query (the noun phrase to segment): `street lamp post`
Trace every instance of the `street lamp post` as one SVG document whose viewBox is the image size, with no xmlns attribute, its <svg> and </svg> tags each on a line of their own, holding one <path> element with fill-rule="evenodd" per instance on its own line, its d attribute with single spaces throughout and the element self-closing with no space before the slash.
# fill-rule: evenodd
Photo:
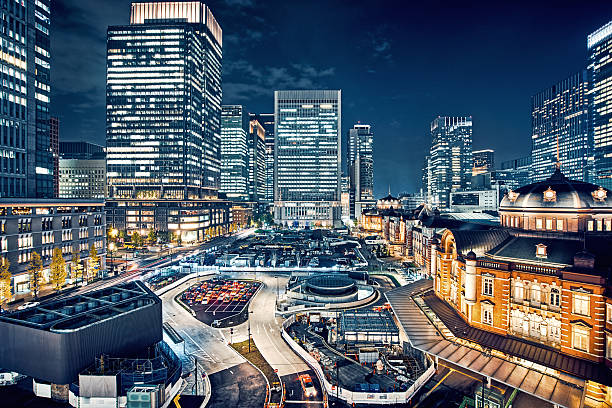
<svg viewBox="0 0 612 408">
<path fill-rule="evenodd" d="M 116 245 L 114 242 L 110 242 L 108 246 L 109 251 L 110 255 L 111 267 L 111 275 L 113 275 L 115 271 L 114 266 L 113 257 L 113 253 L 116 249 Z"/>
<path fill-rule="evenodd" d="M 251 350 L 251 335 L 250 318 L 250 314 L 254 313 L 248 309 L 250 308 L 250 302 L 249 305 L 247 309 L 248 332 L 248 351 L 250 354 Z"/>
</svg>

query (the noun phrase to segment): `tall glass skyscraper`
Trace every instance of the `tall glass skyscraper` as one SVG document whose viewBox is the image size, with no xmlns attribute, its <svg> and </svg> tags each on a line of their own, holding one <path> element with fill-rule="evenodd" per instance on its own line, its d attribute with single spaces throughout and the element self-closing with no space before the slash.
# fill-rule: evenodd
<svg viewBox="0 0 612 408">
<path fill-rule="evenodd" d="M 295 90 L 293 91 L 275 91 L 275 119 L 274 204 L 274 214 L 275 222 L 291 226 L 333 226 L 339 224 L 341 217 L 340 195 L 341 133 L 341 90 Z"/>
<path fill-rule="evenodd" d="M 431 204 L 444 208 L 449 208 L 450 192 L 470 188 L 473 162 L 472 151 L 472 117 L 449 117 L 445 116 L 434 119 L 431 124 L 431 132 L 432 142 L 428 164 L 429 170 L 427 179 L 428 189 L 427 196 Z"/>
<path fill-rule="evenodd" d="M 249 125 L 249 132 L 247 145 L 249 158 L 248 163 L 249 183 L 248 181 L 250 201 L 259 202 L 265 200 L 266 188 L 266 151 L 265 140 L 266 132 L 264 126 L 260 123 L 258 119 L 251 118 Z"/>
<path fill-rule="evenodd" d="M 351 219 L 360 219 L 362 210 L 375 204 L 373 193 L 374 180 L 373 175 L 373 135 L 370 125 L 362 124 L 357 123 L 348 131 L 347 146 L 347 160 L 349 180 L 349 197 L 350 215 Z"/>
<path fill-rule="evenodd" d="M 200 240 L 224 230 L 229 218 L 229 212 L 221 203 L 218 208 L 211 204 L 217 197 L 220 178 L 220 150 L 222 31 L 210 9 L 200 1 L 176 1 L 172 2 L 136 2 L 131 5 L 130 25 L 109 27 L 107 35 L 107 168 L 109 200 L 129 201 L 133 207 L 138 202 L 159 207 L 158 213 L 151 214 L 152 209 L 137 211 L 125 222 L 120 218 L 110 221 L 124 224 L 128 231 L 155 228 L 180 234 L 183 240 Z"/>
<path fill-rule="evenodd" d="M 588 125 L 588 81 L 586 72 L 580 71 L 544 90 L 532 96 L 532 160 L 533 182 L 547 179 L 554 171 L 557 161 L 557 141 L 559 149 L 559 159 L 563 173 L 569 178 L 575 180 L 589 181 L 592 175 L 593 161 L 592 142 L 589 136 Z"/>
<path fill-rule="evenodd" d="M 248 116 L 242 105 L 222 105 L 221 124 L 221 179 L 220 192 L 226 194 L 229 199 L 248 200 L 249 196 L 248 144 L 249 121 Z"/>
<path fill-rule="evenodd" d="M 51 151 L 49 114 L 50 96 L 50 0 L 3 1 L 0 29 L 0 38 L 2 42 L 2 55 L 0 63 L 2 74 L 2 96 L 0 103 L 0 197 L 53 198 L 53 156 Z"/>
<path fill-rule="evenodd" d="M 612 190 L 612 20 L 605 25 L 588 36 L 587 45 L 589 58 L 588 69 L 590 84 L 589 98 L 590 120 L 590 133 L 593 140 L 594 150 L 594 156 L 595 178 L 592 182 Z"/>
<path fill-rule="evenodd" d="M 265 146 L 265 189 L 264 200 L 271 203 L 274 199 L 274 147 L 275 143 L 274 132 L 275 122 L 273 113 L 268 114 L 250 114 L 251 120 L 256 119 L 265 131 L 265 140 L 264 138 Z"/>
</svg>

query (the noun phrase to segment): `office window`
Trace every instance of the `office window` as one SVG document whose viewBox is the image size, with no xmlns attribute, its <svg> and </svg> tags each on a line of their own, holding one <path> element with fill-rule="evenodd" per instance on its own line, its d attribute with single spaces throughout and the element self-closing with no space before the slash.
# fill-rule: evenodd
<svg viewBox="0 0 612 408">
<path fill-rule="evenodd" d="M 590 305 L 590 299 L 588 294 L 583 294 L 573 293 L 573 313 L 582 315 L 587 316 L 589 315 Z"/>
<path fill-rule="evenodd" d="M 590 329 L 585 327 L 575 325 L 577 326 L 573 326 L 573 333 L 572 337 L 573 343 L 573 348 L 584 351 L 588 351 L 589 347 L 589 335 Z"/>
<path fill-rule="evenodd" d="M 483 277 L 482 290 L 482 294 L 488 296 L 493 296 L 493 278 L 491 277 Z"/>
</svg>

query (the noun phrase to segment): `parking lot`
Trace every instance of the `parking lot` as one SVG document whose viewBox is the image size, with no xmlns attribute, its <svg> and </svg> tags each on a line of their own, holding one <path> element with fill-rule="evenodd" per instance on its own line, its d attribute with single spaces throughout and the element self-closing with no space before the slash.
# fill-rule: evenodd
<svg viewBox="0 0 612 408">
<path fill-rule="evenodd" d="M 247 309 L 246 307 L 261 285 L 260 282 L 254 281 L 233 280 L 223 279 L 217 279 L 213 280 L 200 282 L 191 287 L 181 295 L 181 300 L 191 308 L 195 313 L 197 319 L 207 324 L 217 327 L 229 327 L 242 323 L 247 317 Z"/>
</svg>

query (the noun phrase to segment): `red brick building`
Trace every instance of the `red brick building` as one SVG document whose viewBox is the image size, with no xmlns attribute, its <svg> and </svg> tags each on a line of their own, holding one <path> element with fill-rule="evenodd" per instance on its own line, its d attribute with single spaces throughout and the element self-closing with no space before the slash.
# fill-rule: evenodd
<svg viewBox="0 0 612 408">
<path fill-rule="evenodd" d="M 471 328 L 466 338 L 511 359 L 523 361 L 545 369 L 571 375 L 586 381 L 583 400 L 585 406 L 612 406 L 612 284 L 611 277 L 612 255 L 612 198 L 610 191 L 592 184 L 569 180 L 558 170 L 549 179 L 508 192 L 499 208 L 501 227 L 478 226 L 471 229 L 447 228 L 432 245 L 434 252 L 430 265 L 435 295 L 442 303 L 431 300 L 433 309 L 443 310 L 448 306 Z M 538 352 L 529 354 L 522 345 L 535 345 Z"/>
</svg>

